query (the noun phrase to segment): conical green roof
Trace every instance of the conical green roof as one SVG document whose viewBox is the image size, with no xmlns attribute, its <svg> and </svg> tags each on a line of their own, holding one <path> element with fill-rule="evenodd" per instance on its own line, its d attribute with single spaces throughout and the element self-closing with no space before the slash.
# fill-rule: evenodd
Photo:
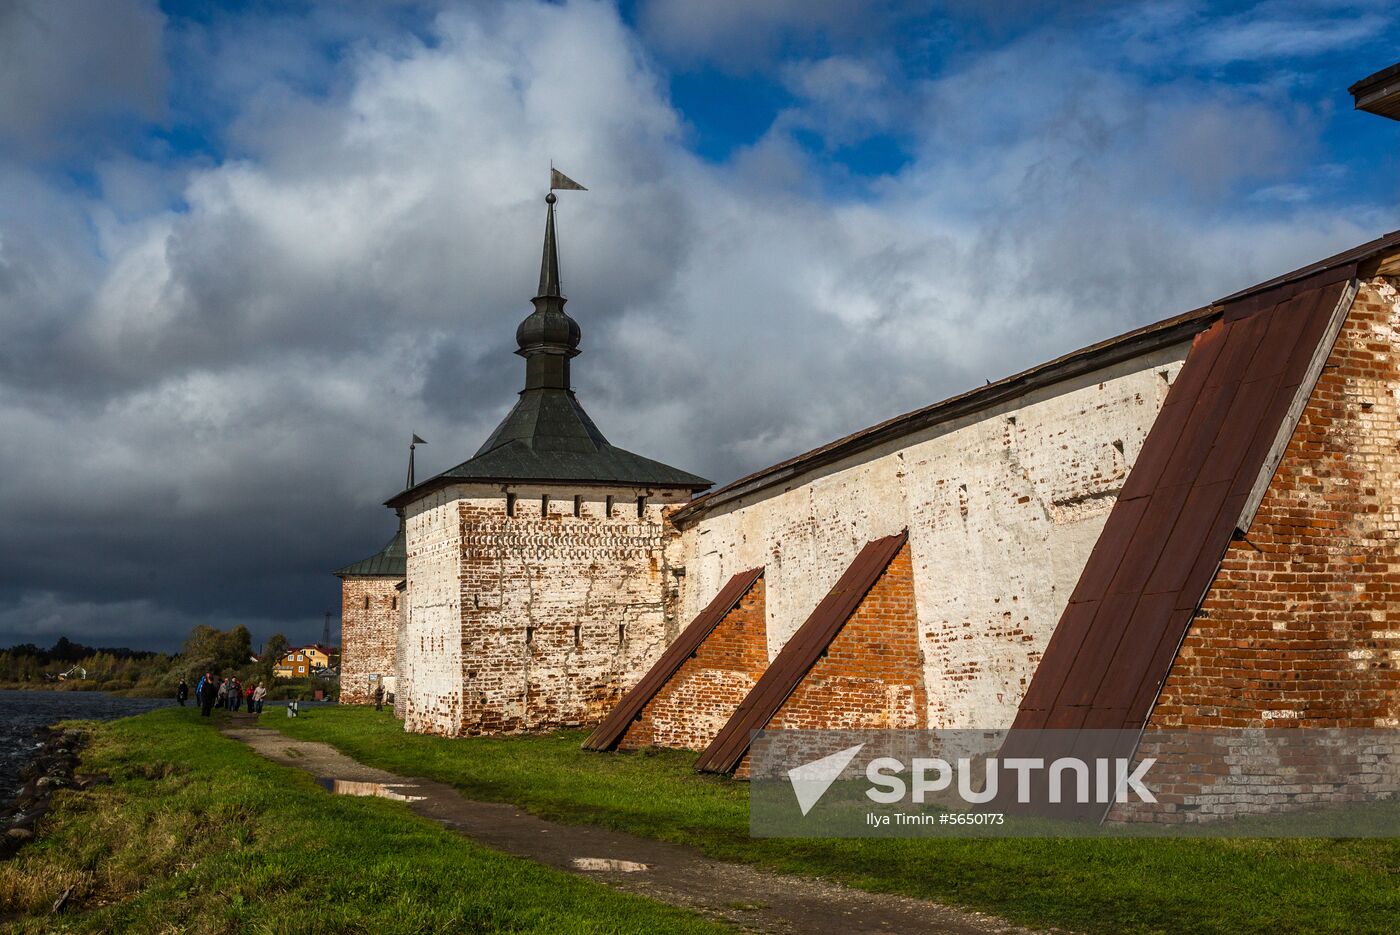
<svg viewBox="0 0 1400 935">
<path fill-rule="evenodd" d="M 365 559 L 336 570 L 333 574 L 339 577 L 394 577 L 401 578 L 406 575 L 406 552 L 404 520 L 400 519 L 399 527 L 395 535 L 375 554 Z"/>
</svg>

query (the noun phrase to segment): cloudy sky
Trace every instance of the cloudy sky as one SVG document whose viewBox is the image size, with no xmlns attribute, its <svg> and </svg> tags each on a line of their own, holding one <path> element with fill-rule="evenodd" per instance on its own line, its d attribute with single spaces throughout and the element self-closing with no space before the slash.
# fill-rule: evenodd
<svg viewBox="0 0 1400 935">
<path fill-rule="evenodd" d="M 312 640 L 339 593 L 330 569 L 372 553 L 394 529 L 381 501 L 401 486 L 409 432 L 421 434 L 420 478 L 468 458 L 513 401 L 523 373 L 512 336 L 534 290 L 549 159 L 592 190 L 560 198 L 564 283 L 585 339 L 574 377 L 582 400 L 612 442 L 723 482 L 848 432 L 1167 315 L 1400 227 L 1400 124 L 1353 112 L 1345 87 L 1400 56 L 1400 13 L 1391 1 L 1137 4 L 854 0 L 641 0 L 635 3 L 156 3 L 152 0 L 0 0 L 0 645 L 68 636 L 89 643 L 171 649 L 199 621 Z"/>
</svg>

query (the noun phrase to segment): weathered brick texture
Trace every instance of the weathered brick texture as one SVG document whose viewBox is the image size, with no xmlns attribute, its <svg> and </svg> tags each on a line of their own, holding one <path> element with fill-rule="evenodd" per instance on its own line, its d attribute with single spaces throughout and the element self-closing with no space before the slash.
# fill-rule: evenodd
<svg viewBox="0 0 1400 935">
<path fill-rule="evenodd" d="M 1400 307 L 1392 284 L 1378 279 L 1363 283 L 1247 533 L 1233 542 L 1179 651 L 1149 719 L 1147 728 L 1400 728 L 1400 450 L 1400 339 Z M 1334 797 L 1325 789 L 1266 781 L 1264 789 L 1216 756 L 1216 769 L 1169 784 L 1167 802 L 1184 806 L 1182 813 L 1274 808 L 1293 800 L 1306 805 Z"/>
<path fill-rule="evenodd" d="M 342 579 L 342 648 L 340 682 L 342 703 L 363 704 L 372 702 L 374 689 L 381 679 L 394 676 L 396 669 L 399 611 L 398 605 L 399 593 L 395 586 L 400 579 L 396 577 L 369 577 L 347 576 Z"/>
<path fill-rule="evenodd" d="M 700 750 L 709 744 L 754 685 L 768 664 L 765 616 L 765 580 L 760 576 L 738 604 L 725 615 L 691 656 L 643 709 L 642 716 L 626 730 L 617 748 L 626 749 L 653 746 Z"/>
<path fill-rule="evenodd" d="M 769 729 L 913 729 L 927 726 L 927 702 L 924 686 L 922 654 L 920 650 L 910 544 L 904 544 L 812 669 L 807 673 L 769 723 Z"/>
<path fill-rule="evenodd" d="M 405 664 L 400 667 L 408 695 L 405 722 L 408 730 L 449 735 L 522 731 L 591 724 L 600 719 L 645 672 L 675 635 L 678 588 L 668 555 L 678 537 L 665 516 L 684 497 L 680 492 L 622 488 L 509 487 L 509 491 L 465 484 L 414 505 L 408 517 L 407 538 L 410 589 Z"/>
<path fill-rule="evenodd" d="M 810 730 L 849 729 L 920 729 L 928 726 L 927 694 L 924 683 L 924 662 L 920 646 L 910 543 L 905 543 L 831 642 L 826 651 L 798 684 L 764 729 Z M 742 778 L 749 774 L 747 753 L 734 774 Z"/>
</svg>

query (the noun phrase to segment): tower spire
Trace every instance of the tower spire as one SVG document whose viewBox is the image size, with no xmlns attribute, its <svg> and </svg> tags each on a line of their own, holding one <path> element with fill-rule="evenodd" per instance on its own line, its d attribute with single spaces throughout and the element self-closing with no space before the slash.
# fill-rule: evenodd
<svg viewBox="0 0 1400 935">
<path fill-rule="evenodd" d="M 551 191 L 546 197 L 547 207 L 547 219 L 542 259 L 538 296 L 561 297 L 559 267 L 555 223 L 555 212 L 554 205 L 557 199 Z"/>
<path fill-rule="evenodd" d="M 540 389 L 571 389 L 569 367 L 570 358 L 577 356 L 581 333 L 578 325 L 564 310 L 566 300 L 560 290 L 558 252 L 554 213 L 555 195 L 551 192 L 546 196 L 547 212 L 539 291 L 532 301 L 534 309 L 517 328 L 518 355 L 525 357 L 527 366 L 525 390 Z"/>
</svg>

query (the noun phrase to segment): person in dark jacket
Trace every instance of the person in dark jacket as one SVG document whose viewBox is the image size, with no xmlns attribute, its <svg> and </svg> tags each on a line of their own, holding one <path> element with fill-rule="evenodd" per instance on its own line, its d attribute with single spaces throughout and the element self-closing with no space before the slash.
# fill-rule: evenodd
<svg viewBox="0 0 1400 935">
<path fill-rule="evenodd" d="M 375 708 L 377 711 L 382 710 L 382 706 L 384 697 L 384 690 L 381 683 L 376 688 L 374 695 Z"/>
<path fill-rule="evenodd" d="M 211 673 L 206 672 L 199 684 L 199 702 L 201 706 L 201 716 L 209 717 L 216 702 L 218 688 Z"/>
<path fill-rule="evenodd" d="M 178 703 L 184 707 L 189 696 L 189 689 L 185 679 L 181 678 L 177 687 L 176 696 Z"/>
</svg>

